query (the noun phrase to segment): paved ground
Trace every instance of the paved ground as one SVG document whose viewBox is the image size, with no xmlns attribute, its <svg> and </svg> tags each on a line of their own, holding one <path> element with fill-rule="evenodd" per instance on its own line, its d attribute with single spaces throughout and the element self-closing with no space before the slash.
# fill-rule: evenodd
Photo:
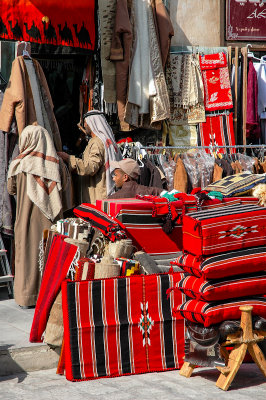
<svg viewBox="0 0 266 400">
<path fill-rule="evenodd" d="M 63 376 L 58 376 L 55 369 L 50 369 L 27 373 L 21 368 L 16 375 L 8 376 L 0 376 L 0 400 L 50 400 L 54 399 L 63 400 L 102 399 L 115 400 L 158 400 L 187 400 L 199 398 L 203 400 L 213 400 L 216 396 L 220 400 L 226 399 L 233 400 L 266 400 L 266 380 L 255 364 L 245 364 L 241 368 L 229 391 L 224 392 L 216 387 L 215 383 L 219 374 L 217 370 L 203 368 L 195 370 L 191 378 L 187 379 L 179 375 L 178 371 L 173 371 L 161 373 L 155 373 L 115 378 L 108 378 L 91 381 L 71 383 Z M 15 351 L 22 347 L 29 349 L 28 354 L 32 354 L 34 358 L 38 357 L 37 347 L 30 349 L 33 345 L 28 340 L 34 310 L 23 310 L 18 307 L 13 300 L 8 299 L 4 292 L 0 290 L 0 353 L 6 349 Z M 3 362 L 0 356 L 0 364 Z"/>
<path fill-rule="evenodd" d="M 81 382 L 70 382 L 66 380 L 64 376 L 58 376 L 54 369 L 0 378 L 0 400 L 50 400 L 54 399 L 63 400 L 101 400 L 105 399 L 112 400 L 188 400 L 192 399 L 194 400 L 198 397 L 202 400 L 213 400 L 217 398 L 220 400 L 265 400 L 266 396 L 266 383 L 265 379 L 254 364 L 244 364 L 228 392 L 225 392 L 214 386 L 219 372 L 214 369 L 199 369 L 194 372 L 192 378 L 185 378 L 179 375 L 177 371 L 130 376 L 115 378 Z"/>
<path fill-rule="evenodd" d="M 3 286 L 0 290 L 0 350 L 7 348 L 11 349 L 32 346 L 36 345 L 29 343 L 29 335 L 33 317 L 34 315 L 34 309 L 23 309 L 18 306 L 13 299 L 8 299 L 7 291 Z"/>
</svg>

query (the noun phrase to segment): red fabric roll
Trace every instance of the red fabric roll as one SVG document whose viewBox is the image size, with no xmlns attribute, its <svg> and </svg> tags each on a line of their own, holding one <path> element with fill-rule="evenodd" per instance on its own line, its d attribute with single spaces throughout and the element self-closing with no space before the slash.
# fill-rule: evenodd
<svg viewBox="0 0 266 400">
<path fill-rule="evenodd" d="M 31 329 L 29 341 L 32 342 L 42 342 L 42 335 L 45 330 L 51 307 L 56 297 L 59 292 L 62 281 L 67 277 L 67 274 L 77 252 L 78 248 L 75 246 L 64 241 L 65 236 L 60 235 L 56 235 L 53 240 L 51 248 L 48 257 L 41 284 L 40 290 L 37 301 Z"/>
</svg>

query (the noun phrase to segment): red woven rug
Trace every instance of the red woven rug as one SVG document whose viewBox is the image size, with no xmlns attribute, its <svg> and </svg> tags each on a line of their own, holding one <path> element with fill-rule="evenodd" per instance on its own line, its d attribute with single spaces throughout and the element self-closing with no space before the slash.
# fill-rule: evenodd
<svg viewBox="0 0 266 400">
<path fill-rule="evenodd" d="M 215 148 L 215 151 L 222 153 L 226 153 L 226 145 L 235 146 L 235 140 L 233 122 L 233 112 L 228 115 L 214 116 L 206 117 L 206 122 L 199 124 L 198 137 L 198 146 L 209 146 Z M 235 153 L 235 148 L 229 150 L 230 153 Z M 220 148 L 216 149 L 216 145 L 217 147 L 224 146 L 224 148 Z M 205 152 L 211 152 L 208 148 Z"/>
<path fill-rule="evenodd" d="M 48 257 L 43 276 L 37 301 L 29 339 L 30 342 L 42 342 L 42 335 L 45 330 L 51 307 L 60 289 L 61 283 L 67 276 L 70 267 L 77 253 L 78 249 L 77 247 L 64 241 L 65 236 L 61 235 L 55 235 Z"/>
<path fill-rule="evenodd" d="M 181 304 L 183 296 L 179 291 L 171 291 L 168 299 L 166 293 L 167 289 L 174 286 L 184 275 L 179 273 L 171 274 L 147 275 L 110 279 L 73 282 L 66 279 L 62 285 L 62 296 L 64 323 L 65 360 L 66 378 L 73 381 L 142 373 L 180 368 L 183 364 L 184 348 L 184 320 L 173 317 L 171 310 Z"/>
</svg>

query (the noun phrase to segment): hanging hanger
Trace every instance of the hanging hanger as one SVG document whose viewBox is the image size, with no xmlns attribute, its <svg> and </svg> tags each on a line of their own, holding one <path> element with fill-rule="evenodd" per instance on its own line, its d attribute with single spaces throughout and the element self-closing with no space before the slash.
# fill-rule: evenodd
<svg viewBox="0 0 266 400">
<path fill-rule="evenodd" d="M 254 53 L 249 50 L 249 47 L 252 47 L 252 44 L 247 44 L 247 54 L 248 58 L 251 58 L 255 60 L 261 61 L 261 59 L 257 57 L 254 56 Z"/>
</svg>

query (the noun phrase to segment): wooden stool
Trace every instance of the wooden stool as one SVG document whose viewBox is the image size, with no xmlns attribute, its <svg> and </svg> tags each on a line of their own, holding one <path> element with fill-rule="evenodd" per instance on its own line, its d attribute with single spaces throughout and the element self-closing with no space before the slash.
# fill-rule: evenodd
<svg viewBox="0 0 266 400">
<path fill-rule="evenodd" d="M 235 334 L 229 334 L 224 342 L 220 346 L 220 350 L 221 354 L 225 359 L 227 366 L 225 367 L 216 367 L 221 373 L 215 385 L 226 391 L 231 384 L 243 361 L 247 350 L 266 378 L 266 360 L 263 353 L 256 342 L 263 341 L 266 337 L 266 331 L 252 330 L 252 319 L 251 312 L 253 308 L 252 306 L 240 306 L 241 314 L 241 325 L 242 331 L 240 331 Z M 179 372 L 181 376 L 190 377 L 193 371 L 196 366 L 186 361 Z M 227 346 L 233 346 L 234 346 L 233 350 L 229 353 L 226 349 Z"/>
</svg>

